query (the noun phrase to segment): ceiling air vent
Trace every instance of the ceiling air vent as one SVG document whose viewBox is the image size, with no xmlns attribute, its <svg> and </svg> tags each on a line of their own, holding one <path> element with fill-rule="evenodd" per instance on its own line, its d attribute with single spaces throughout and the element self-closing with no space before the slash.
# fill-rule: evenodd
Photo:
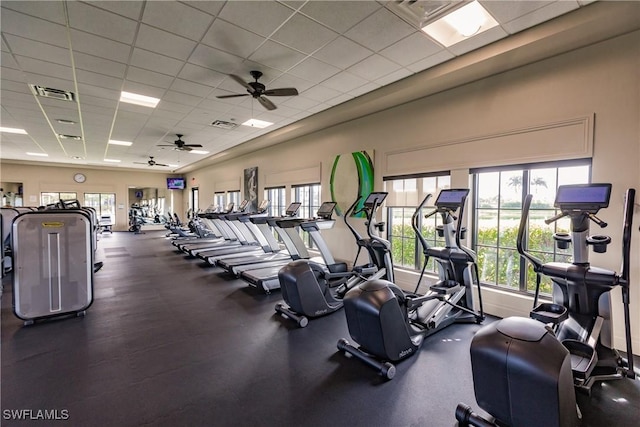
<svg viewBox="0 0 640 427">
<path fill-rule="evenodd" d="M 74 101 L 75 97 L 74 93 L 67 91 L 39 86 L 37 85 L 29 84 L 30 87 L 34 95 L 38 96 L 66 101 Z"/>
<path fill-rule="evenodd" d="M 398 16 L 415 27 L 420 29 L 428 23 L 437 19 L 468 3 L 471 0 L 397 0 L 392 2 L 387 3 L 387 8 L 393 12 Z"/>
<path fill-rule="evenodd" d="M 212 121 L 211 126 L 223 129 L 230 130 L 235 128 L 239 125 L 236 123 L 219 120 L 217 120 L 213 122 Z"/>
<path fill-rule="evenodd" d="M 82 140 L 82 138 L 81 136 L 65 134 L 58 134 L 58 137 L 61 139 L 68 139 L 80 141 Z"/>
</svg>

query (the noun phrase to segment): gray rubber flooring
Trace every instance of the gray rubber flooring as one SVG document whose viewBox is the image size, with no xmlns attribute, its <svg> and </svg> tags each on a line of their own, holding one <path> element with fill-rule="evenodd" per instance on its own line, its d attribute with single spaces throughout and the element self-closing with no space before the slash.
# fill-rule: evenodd
<svg viewBox="0 0 640 427">
<path fill-rule="evenodd" d="M 195 259 L 184 258 L 164 237 L 164 231 L 149 231 L 145 234 L 117 233 L 102 235 L 96 259 L 104 262 L 104 268 L 95 275 L 95 300 L 84 318 L 68 318 L 24 327 L 11 311 L 11 276 L 5 277 L 1 317 L 1 390 L 2 426 L 444 426 L 454 426 L 454 409 L 460 401 L 475 407 L 468 346 L 479 325 L 454 325 L 427 339 L 417 355 L 398 364 L 396 378 L 386 382 L 367 366 L 338 352 L 335 344 L 341 337 L 350 338 L 343 312 L 313 320 L 303 329 L 275 314 L 273 306 L 282 300 L 278 291 L 268 296 Z M 640 388 L 637 381 L 618 381 L 595 387 L 591 397 L 579 396 L 584 418 L 583 426 L 637 426 L 640 409 Z M 45 410 L 66 420 L 14 420 L 8 411 L 31 410 L 32 419 Z"/>
</svg>

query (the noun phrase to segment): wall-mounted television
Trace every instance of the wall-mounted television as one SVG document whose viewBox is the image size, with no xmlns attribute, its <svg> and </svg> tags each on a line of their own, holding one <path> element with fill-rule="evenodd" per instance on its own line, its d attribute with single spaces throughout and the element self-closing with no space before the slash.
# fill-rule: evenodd
<svg viewBox="0 0 640 427">
<path fill-rule="evenodd" d="M 183 178 L 167 178 L 167 188 L 173 190 L 181 190 L 185 189 L 185 179 Z"/>
</svg>

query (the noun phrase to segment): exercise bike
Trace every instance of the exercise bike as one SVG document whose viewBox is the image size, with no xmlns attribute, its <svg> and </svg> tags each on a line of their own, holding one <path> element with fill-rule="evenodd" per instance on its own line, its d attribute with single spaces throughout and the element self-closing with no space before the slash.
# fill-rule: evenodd
<svg viewBox="0 0 640 427">
<path fill-rule="evenodd" d="M 354 235 L 358 248 L 352 271 L 334 269 L 331 265 L 323 266 L 306 259 L 291 262 L 280 270 L 278 275 L 283 298 L 286 304 L 279 303 L 275 305 L 275 311 L 290 319 L 296 321 L 299 327 L 306 327 L 310 318 L 320 317 L 337 311 L 343 307 L 342 299 L 347 291 L 366 280 L 378 278 L 393 277 L 393 268 L 389 254 L 390 249 L 387 242 L 378 240 L 377 232 L 382 229 L 383 224 L 378 222 L 376 218 L 376 211 L 389 193 L 376 192 L 369 195 L 365 201 L 362 208 L 355 211 L 356 206 L 363 200 L 359 197 L 347 210 L 344 214 L 345 223 Z M 370 238 L 363 238 L 346 218 L 355 213 L 363 212 L 366 217 L 367 231 Z M 362 247 L 366 249 L 369 255 L 370 263 L 363 265 L 356 265 Z M 320 223 L 313 221 L 308 221 L 300 225 L 318 227 Z"/>
<path fill-rule="evenodd" d="M 473 310 L 472 289 L 475 284 L 481 293 L 475 253 L 460 244 L 462 228 L 461 221 L 469 189 L 448 189 L 442 190 L 435 204 L 435 209 L 425 217 L 441 214 L 443 224 L 440 230 L 445 240 L 445 247 L 430 247 L 424 238 L 420 238 L 427 263 L 431 256 L 439 265 L 439 279 L 426 294 L 406 293 L 389 280 L 370 280 L 352 289 L 345 295 L 344 305 L 350 336 L 360 345 L 357 349 L 345 339 L 338 340 L 338 350 L 348 353 L 372 367 L 389 380 L 395 376 L 395 367 L 392 363 L 413 356 L 421 346 L 425 337 L 432 335 L 453 323 L 482 323 L 484 316 L 481 305 L 479 313 Z M 416 222 L 429 196 L 416 209 L 413 219 L 415 232 L 421 234 Z"/>
<path fill-rule="evenodd" d="M 507 318 L 484 327 L 476 334 L 471 344 L 471 356 L 475 394 L 478 404 L 495 419 L 491 421 L 475 413 L 465 404 L 458 404 L 456 415 L 460 426 L 575 426 L 579 424 L 579 412 L 576 405 L 575 389 L 590 393 L 591 387 L 596 381 L 626 378 L 635 378 L 631 337 L 629 305 L 629 278 L 631 234 L 635 189 L 627 189 L 624 210 L 621 273 L 591 266 L 588 258 L 590 245 L 597 253 L 604 253 L 611 240 L 608 236 L 588 236 L 590 220 L 602 227 L 608 225 L 596 216 L 600 209 L 608 207 L 611 189 L 611 184 L 560 185 L 554 205 L 561 213 L 544 221 L 550 224 L 567 215 L 570 219 L 570 233 L 555 233 L 554 238 L 560 248 L 566 249 L 573 244 L 573 262 L 542 262 L 526 250 L 525 231 L 532 195 L 526 197 L 519 229 L 517 243 L 518 252 L 533 265 L 537 278 L 534 306 L 529 319 L 516 317 Z M 612 346 L 611 308 L 610 291 L 621 286 L 624 314 L 627 361 Z M 552 302 L 538 304 L 541 274 L 552 279 Z"/>
</svg>

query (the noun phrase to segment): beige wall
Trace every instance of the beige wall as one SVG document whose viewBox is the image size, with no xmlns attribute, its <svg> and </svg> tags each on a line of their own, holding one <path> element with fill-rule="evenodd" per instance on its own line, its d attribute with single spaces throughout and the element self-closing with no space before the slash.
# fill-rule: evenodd
<svg viewBox="0 0 640 427">
<path fill-rule="evenodd" d="M 167 209 L 171 208 L 171 197 L 173 196 L 174 209 L 183 217 L 185 211 L 184 206 L 183 191 L 177 190 L 166 190 L 166 179 L 168 175 L 155 173 L 131 171 L 105 170 L 75 167 L 36 166 L 3 162 L 0 165 L 0 176 L 3 182 L 19 182 L 23 184 L 23 202 L 25 206 L 38 206 L 40 202 L 40 193 L 52 191 L 59 192 L 76 192 L 81 201 L 84 193 L 116 193 L 116 214 L 114 230 L 122 231 L 128 229 L 128 208 L 136 200 L 129 197 L 129 187 L 146 188 L 157 188 L 165 192 Z M 87 178 L 85 182 L 80 185 L 73 180 L 73 175 L 79 172 L 85 174 Z"/>
<path fill-rule="evenodd" d="M 332 159 L 338 154 L 367 149 L 375 151 L 376 189 L 382 189 L 382 176 L 403 173 L 427 172 L 451 169 L 453 185 L 469 185 L 468 168 L 560 159 L 593 157 L 592 181 L 613 183 L 613 192 L 610 207 L 602 212 L 602 219 L 612 224 L 605 230 L 614 240 L 607 254 L 593 254 L 591 260 L 595 265 L 614 270 L 619 269 L 623 194 L 628 187 L 640 188 L 640 31 L 516 69 L 287 142 L 276 146 L 189 173 L 187 183 L 200 187 L 201 207 L 211 202 L 214 192 L 226 189 L 220 183 L 241 183 L 243 168 L 259 166 L 259 195 L 271 176 L 308 176 L 310 171 L 317 170 L 323 186 L 323 199 L 329 199 L 329 176 Z M 531 303 L 530 299 L 488 290 L 484 293 L 486 311 L 501 316 L 516 314 L 526 315 Z M 324 235 L 336 258 L 351 260 L 355 252 L 352 237 L 340 222 Z M 636 207 L 634 233 L 632 273 L 634 290 L 640 287 L 640 250 L 638 229 L 640 218 Z M 640 292 L 632 291 L 632 325 L 635 349 L 640 349 Z M 623 343 L 622 314 L 618 291 L 614 295 L 615 338 L 617 346 Z M 405 287 L 415 284 L 416 276 L 399 273 L 398 279 Z"/>
</svg>

